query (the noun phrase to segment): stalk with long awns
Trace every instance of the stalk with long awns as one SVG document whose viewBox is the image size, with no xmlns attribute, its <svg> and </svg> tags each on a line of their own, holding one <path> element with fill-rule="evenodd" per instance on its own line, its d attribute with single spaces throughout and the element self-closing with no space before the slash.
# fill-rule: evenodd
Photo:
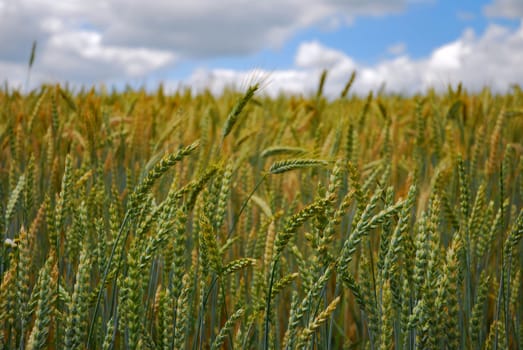
<svg viewBox="0 0 523 350">
<path fill-rule="evenodd" d="M 255 93 L 259 88 L 259 84 L 254 84 L 248 88 L 246 92 L 242 97 L 242 98 L 237 101 L 228 115 L 222 130 L 222 143 L 225 138 L 232 130 L 237 121 L 239 116 L 249 101 L 251 100 Z"/>
</svg>

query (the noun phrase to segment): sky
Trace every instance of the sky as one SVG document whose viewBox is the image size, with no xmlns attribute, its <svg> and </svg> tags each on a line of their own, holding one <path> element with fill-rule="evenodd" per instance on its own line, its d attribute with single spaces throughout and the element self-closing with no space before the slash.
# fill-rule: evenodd
<svg viewBox="0 0 523 350">
<path fill-rule="evenodd" d="M 255 82 L 262 82 L 264 94 L 275 95 L 281 93 L 310 94 L 315 90 L 322 70 L 329 70 L 324 92 L 330 96 L 338 95 L 354 70 L 358 74 L 352 91 L 361 94 L 380 89 L 387 92 L 405 94 L 422 93 L 430 88 L 442 91 L 461 82 L 467 90 L 478 91 L 487 86 L 497 92 L 506 92 L 515 84 L 523 84 L 523 0 L 271 0 L 259 1 L 237 0 L 147 0 L 0 0 L 0 82 L 21 89 L 32 89 L 43 83 L 68 83 L 71 87 L 91 86 L 126 87 L 155 89 L 161 82 L 169 91 L 189 87 L 198 92 L 208 88 L 216 94 L 230 86 L 241 89 Z M 28 61 L 34 40 L 37 44 L 35 60 L 28 79 Z"/>
</svg>

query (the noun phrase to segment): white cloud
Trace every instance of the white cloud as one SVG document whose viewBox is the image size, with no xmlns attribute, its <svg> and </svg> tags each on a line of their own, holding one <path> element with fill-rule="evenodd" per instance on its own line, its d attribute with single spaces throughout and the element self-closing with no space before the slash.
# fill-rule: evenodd
<svg viewBox="0 0 523 350">
<path fill-rule="evenodd" d="M 295 58 L 295 65 L 301 68 L 307 68 L 322 67 L 328 69 L 334 68 L 337 65 L 343 63 L 349 66 L 355 66 L 351 59 L 343 52 L 325 47 L 316 41 L 303 43 L 299 48 Z"/>
<path fill-rule="evenodd" d="M 105 77 L 124 80 L 131 76 L 151 74 L 179 59 L 183 60 L 213 58 L 219 56 L 239 56 L 254 53 L 267 48 L 279 48 L 298 31 L 313 25 L 333 27 L 349 23 L 357 15 L 380 15 L 401 12 L 410 0 L 349 0 L 345 1 L 333 0 L 270 0 L 253 2 L 245 0 L 203 0 L 183 1 L 161 0 L 141 1 L 129 0 L 70 0 L 66 1 L 46 0 L 0 0 L 0 64 L 26 64 L 33 39 L 38 41 L 37 64 L 42 75 L 78 83 L 92 84 Z M 8 71 L 1 71 L 0 80 L 15 80 L 19 77 Z"/>
<path fill-rule="evenodd" d="M 0 82 L 7 80 L 13 84 L 24 84 L 27 72 L 27 61 L 33 40 L 38 40 L 38 51 L 31 79 L 34 84 L 46 81 L 68 81 L 74 84 L 114 83 L 160 75 L 180 62 L 196 59 L 214 58 L 221 55 L 240 56 L 257 52 L 265 48 L 278 48 L 300 30 L 316 25 L 328 30 L 351 22 L 353 18 L 362 15 L 382 15 L 402 11 L 408 3 L 420 0 L 345 0 L 270 0 L 254 2 L 245 0 L 201 0 L 185 1 L 159 0 L 144 1 L 126 0 L 0 0 Z M 510 83 L 523 83 L 523 22 L 517 30 L 491 24 L 479 38 L 472 30 L 467 30 L 457 39 L 433 50 L 428 57 L 417 59 L 409 57 L 405 46 L 400 42 L 387 49 L 394 56 L 370 66 L 357 62 L 346 53 L 327 47 L 316 41 L 304 42 L 297 50 L 293 66 L 288 70 L 257 71 L 268 76 L 265 91 L 274 94 L 281 90 L 296 93 L 307 93 L 315 90 L 321 69 L 330 69 L 325 92 L 333 96 L 339 93 L 353 70 L 359 71 L 354 89 L 362 93 L 379 88 L 385 81 L 389 90 L 407 92 L 419 91 L 433 85 L 440 89 L 462 80 L 467 87 L 479 89 L 486 83 L 499 90 L 506 89 Z M 253 73 L 222 69 L 209 70 L 198 69 L 184 82 L 200 88 L 208 86 L 215 91 L 221 91 L 225 85 L 235 84 L 240 87 L 253 78 Z M 484 11 L 490 16 L 523 17 L 523 0 L 494 0 Z"/>
<path fill-rule="evenodd" d="M 262 93 L 274 96 L 281 92 L 296 94 L 308 93 L 312 91 L 310 83 L 318 77 L 313 73 L 320 73 L 315 70 L 301 70 L 295 69 L 271 71 L 259 70 L 261 69 L 240 71 L 229 69 L 216 69 L 210 70 L 198 69 L 187 79 L 183 85 L 191 88 L 199 92 L 208 89 L 213 93 L 218 94 L 222 92 L 224 88 L 230 87 L 244 90 L 249 84 L 256 83 L 260 83 Z M 180 86 L 179 82 L 167 82 L 167 89 L 176 89 Z"/>
<path fill-rule="evenodd" d="M 377 90 L 385 83 L 386 91 L 405 93 L 416 93 L 433 87 L 439 90 L 445 90 L 447 85 L 462 82 L 466 88 L 476 91 L 487 85 L 499 92 L 505 91 L 514 83 L 523 84 L 523 21 L 517 31 L 495 25 L 490 25 L 480 38 L 470 29 L 466 30 L 460 38 L 435 49 L 427 58 L 413 59 L 406 55 L 401 55 L 391 59 L 384 60 L 374 65 L 356 64 L 352 58 L 342 52 L 325 46 L 315 41 L 302 43 L 296 53 L 294 69 L 264 72 L 268 77 L 265 92 L 273 96 L 282 91 L 301 94 L 310 94 L 316 87 L 320 73 L 325 68 L 329 69 L 325 90 L 328 96 L 338 96 L 352 71 L 356 68 L 358 75 L 353 90 L 364 95 L 370 90 Z M 245 71 L 221 70 L 201 71 L 187 79 L 187 83 L 198 89 L 208 87 L 217 93 L 225 86 L 248 80 L 250 72 Z M 202 77 L 213 77 L 206 80 Z"/>
<path fill-rule="evenodd" d="M 141 48 L 131 48 L 103 45 L 100 33 L 89 31 L 80 31 L 54 35 L 51 38 L 43 59 L 54 61 L 53 52 L 66 52 L 77 61 L 91 61 L 92 63 L 114 65 L 121 68 L 126 75 L 130 77 L 141 76 L 152 70 L 159 68 L 173 61 L 175 57 L 171 52 Z"/>
<path fill-rule="evenodd" d="M 523 19 L 523 1 L 519 0 L 492 0 L 494 2 L 484 7 L 484 11 L 487 16 L 494 17 L 519 18 Z"/>
<path fill-rule="evenodd" d="M 319 2 L 314 0 L 270 0 L 254 2 L 243 0 L 224 0 L 219 2 L 211 0 L 175 1 L 168 0 L 140 1 L 114 0 L 74 0 L 66 1 L 44 0 L 3 0 L 0 9 L 0 39 L 7 42 L 8 36 L 12 39 L 41 39 L 46 41 L 50 32 L 65 31 L 77 31 L 88 26 L 96 29 L 107 45 L 151 48 L 161 50 L 175 50 L 189 56 L 213 56 L 217 54 L 241 54 L 250 53 L 266 47 L 278 47 L 297 31 L 314 24 L 337 23 L 344 23 L 359 15 L 380 15 L 403 10 L 409 0 L 375 0 L 369 1 L 351 0 L 347 1 L 329 0 Z"/>
<path fill-rule="evenodd" d="M 107 41 L 132 45 L 147 40 L 154 47 L 176 49 L 187 55 L 204 56 L 219 54 L 242 54 L 251 53 L 265 47 L 278 48 L 297 31 L 315 24 L 325 24 L 335 18 L 337 22 L 346 22 L 358 15 L 375 15 L 402 11 L 408 0 L 389 1 L 385 0 L 362 1 L 356 0 L 343 1 L 335 0 L 318 1 L 314 0 L 269 0 L 256 2 L 243 0 L 225 0 L 217 2 L 212 0 L 200 0 L 188 2 L 161 0 L 149 2 L 133 2 L 130 7 L 127 0 L 112 0 L 111 7 L 115 9 L 108 11 L 118 13 L 117 19 L 106 25 L 104 32 Z"/>
<path fill-rule="evenodd" d="M 25 84 L 25 80 L 27 75 L 27 68 L 19 64 L 7 62 L 0 62 L 0 77 L 5 76 L 10 76 L 13 78 L 6 82 L 12 87 L 21 87 Z M 1 81 L 1 85 L 5 83 L 5 81 Z"/>
</svg>

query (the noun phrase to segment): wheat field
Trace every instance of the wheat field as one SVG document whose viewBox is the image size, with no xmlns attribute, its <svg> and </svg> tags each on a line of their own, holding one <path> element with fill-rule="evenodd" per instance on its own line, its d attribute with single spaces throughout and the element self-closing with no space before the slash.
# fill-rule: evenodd
<svg viewBox="0 0 523 350">
<path fill-rule="evenodd" d="M 517 87 L 502 95 L 486 90 L 470 94 L 460 86 L 408 97 L 375 93 L 362 98 L 350 93 L 352 78 L 336 100 L 323 97 L 324 74 L 312 96 L 264 97 L 263 88 L 255 84 L 241 91 L 226 90 L 221 96 L 183 91 L 168 95 L 160 86 L 157 91 L 86 89 L 75 91 L 59 85 L 46 85 L 27 93 L 3 89 L 0 94 L 0 194 L 2 246 L 0 250 L 0 348 L 11 349 L 523 349 L 523 91 Z"/>
</svg>

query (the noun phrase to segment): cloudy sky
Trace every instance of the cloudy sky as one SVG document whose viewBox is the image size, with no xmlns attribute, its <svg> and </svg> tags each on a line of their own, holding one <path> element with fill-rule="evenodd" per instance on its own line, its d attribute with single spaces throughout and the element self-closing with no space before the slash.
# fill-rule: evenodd
<svg viewBox="0 0 523 350">
<path fill-rule="evenodd" d="M 354 89 L 361 94 L 384 87 L 387 91 L 403 93 L 424 92 L 429 86 L 441 90 L 461 80 L 468 89 L 477 90 L 487 85 L 500 92 L 506 91 L 514 83 L 523 84 L 523 0 L 363 0 L 189 0 L 0 0 L 0 81 L 25 88 L 29 55 L 33 41 L 37 41 L 36 59 L 31 74 L 31 87 L 43 82 L 68 82 L 71 86 L 95 85 L 147 87 L 152 89 L 162 82 L 170 89 L 187 86 L 197 89 L 210 88 L 217 93 L 226 85 L 242 87 L 257 79 L 263 79 L 265 91 L 271 95 L 283 91 L 307 94 L 314 90 L 322 69 L 330 70 L 325 91 L 331 95 L 338 95 L 354 69 L 358 74 Z"/>
</svg>

